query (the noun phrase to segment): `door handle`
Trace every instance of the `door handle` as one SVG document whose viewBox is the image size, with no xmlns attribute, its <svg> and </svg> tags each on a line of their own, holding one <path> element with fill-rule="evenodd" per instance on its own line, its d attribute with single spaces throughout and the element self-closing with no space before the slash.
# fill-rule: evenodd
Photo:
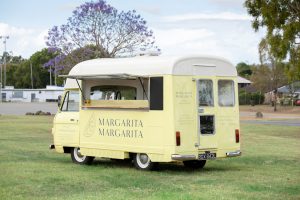
<svg viewBox="0 0 300 200">
<path fill-rule="evenodd" d="M 70 121 L 75 121 L 75 119 L 70 119 Z"/>
<path fill-rule="evenodd" d="M 198 111 L 200 113 L 204 113 L 204 109 L 203 108 L 199 108 Z"/>
</svg>

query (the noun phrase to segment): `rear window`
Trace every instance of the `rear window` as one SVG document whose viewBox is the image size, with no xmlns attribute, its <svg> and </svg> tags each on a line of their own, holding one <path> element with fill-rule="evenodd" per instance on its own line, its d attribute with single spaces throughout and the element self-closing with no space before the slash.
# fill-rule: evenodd
<svg viewBox="0 0 300 200">
<path fill-rule="evenodd" d="M 201 134 L 207 135 L 210 134 L 214 134 L 215 130 L 214 120 L 214 116 L 212 115 L 207 115 L 205 116 L 200 116 L 200 128 Z"/>
<path fill-rule="evenodd" d="M 213 84 L 212 80 L 198 80 L 198 97 L 199 107 L 202 106 L 214 106 L 213 91 Z"/>
<path fill-rule="evenodd" d="M 234 82 L 231 80 L 219 80 L 218 83 L 218 98 L 219 106 L 227 107 L 231 107 L 234 106 L 235 102 L 234 97 L 235 97 L 234 90 Z"/>
</svg>

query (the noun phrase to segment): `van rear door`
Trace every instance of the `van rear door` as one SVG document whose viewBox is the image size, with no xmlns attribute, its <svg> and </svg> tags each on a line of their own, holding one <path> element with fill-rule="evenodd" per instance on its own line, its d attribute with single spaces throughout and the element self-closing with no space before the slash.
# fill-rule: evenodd
<svg viewBox="0 0 300 200">
<path fill-rule="evenodd" d="M 216 109 L 215 100 L 216 92 L 215 79 L 209 78 L 207 79 L 198 79 L 197 82 L 197 96 L 196 94 L 197 100 L 197 118 L 198 130 L 197 130 L 199 150 L 205 150 L 216 149 L 218 145 L 218 141 L 216 131 L 215 129 L 216 125 Z"/>
<path fill-rule="evenodd" d="M 236 134 L 238 133 L 239 138 L 239 111 L 237 83 L 231 78 L 220 77 L 217 81 L 218 96 L 217 103 L 218 103 L 217 120 L 216 126 L 218 137 L 218 149 L 239 149 L 239 139 L 237 142 L 237 138 Z"/>
</svg>

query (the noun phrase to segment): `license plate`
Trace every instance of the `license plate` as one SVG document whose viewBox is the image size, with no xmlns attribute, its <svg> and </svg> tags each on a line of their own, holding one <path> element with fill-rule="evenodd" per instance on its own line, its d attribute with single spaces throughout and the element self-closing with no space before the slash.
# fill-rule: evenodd
<svg viewBox="0 0 300 200">
<path fill-rule="evenodd" d="M 216 157 L 216 153 L 213 153 L 207 152 L 203 154 L 199 154 L 199 158 L 200 160 L 215 159 Z"/>
</svg>

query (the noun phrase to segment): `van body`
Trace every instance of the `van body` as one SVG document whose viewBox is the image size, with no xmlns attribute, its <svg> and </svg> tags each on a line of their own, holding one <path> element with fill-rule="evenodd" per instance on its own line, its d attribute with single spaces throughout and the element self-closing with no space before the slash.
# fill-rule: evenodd
<svg viewBox="0 0 300 200">
<path fill-rule="evenodd" d="M 94 157 L 100 157 L 118 159 L 133 159 L 137 169 L 151 169 L 155 163 L 164 162 L 174 162 L 183 161 L 186 166 L 193 167 L 204 167 L 206 160 L 231 157 L 241 155 L 240 146 L 238 94 L 237 85 L 237 73 L 235 67 L 229 62 L 221 58 L 205 56 L 173 57 L 158 57 L 115 58 L 111 59 L 96 59 L 83 62 L 74 66 L 66 78 L 65 92 L 61 99 L 59 108 L 54 120 L 52 131 L 55 143 L 50 146 L 60 153 L 71 153 L 72 158 L 75 163 L 90 163 Z"/>
</svg>

